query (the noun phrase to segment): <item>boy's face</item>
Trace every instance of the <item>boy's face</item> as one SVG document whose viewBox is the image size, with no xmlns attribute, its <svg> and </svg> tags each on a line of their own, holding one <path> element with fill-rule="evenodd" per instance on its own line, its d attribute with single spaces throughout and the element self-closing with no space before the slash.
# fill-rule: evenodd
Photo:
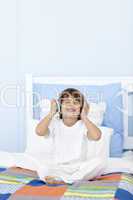
<svg viewBox="0 0 133 200">
<path fill-rule="evenodd" d="M 78 118 L 79 114 L 80 116 L 81 102 L 81 97 L 78 97 L 76 98 L 70 95 L 67 97 L 63 97 L 62 100 L 61 109 L 62 115 L 63 117 Z"/>
</svg>

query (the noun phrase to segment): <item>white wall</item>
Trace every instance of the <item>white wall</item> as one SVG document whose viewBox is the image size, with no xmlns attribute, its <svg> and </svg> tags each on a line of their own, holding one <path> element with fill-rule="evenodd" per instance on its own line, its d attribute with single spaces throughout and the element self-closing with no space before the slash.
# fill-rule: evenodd
<svg viewBox="0 0 133 200">
<path fill-rule="evenodd" d="M 28 71 L 46 75 L 80 75 L 91 76 L 110 75 L 114 76 L 125 75 L 131 75 L 133 60 L 132 58 L 133 42 L 132 36 L 133 30 L 132 10 L 133 6 L 132 0 L 99 0 L 90 1 L 92 0 L 70 0 L 66 1 L 58 0 L 57 1 L 53 0 L 45 1 L 47 0 L 23 0 L 18 4 L 19 16 L 19 22 L 20 26 L 19 30 L 20 42 L 19 48 L 20 52 L 20 72 L 23 73 L 28 70 Z"/>
<path fill-rule="evenodd" d="M 25 73 L 32 73 L 33 75 L 58 76 L 120 76 L 133 75 L 133 59 L 132 55 L 133 51 L 133 40 L 131 36 L 133 35 L 133 15 L 132 17 L 133 4 L 133 0 L 92 0 L 66 0 L 48 0 L 15 0 L 3 0 L 0 7 L 1 13 L 2 34 L 0 31 L 0 41 L 3 43 L 0 46 L 0 58 L 1 56 L 0 66 L 1 72 L 0 77 L 2 81 L 6 80 L 17 83 L 22 88 L 23 86 Z M 7 149 L 10 150 L 22 151 L 25 147 L 24 108 L 20 107 L 19 108 L 9 109 L 4 108 L 0 120 L 3 125 L 0 125 L 2 131 L 0 137 L 2 142 L 0 142 L 0 149 L 5 149 L 5 143 Z M 8 119 L 10 122 L 10 115 L 12 115 L 12 123 L 9 122 L 9 126 L 5 129 L 6 121 L 2 122 L 8 115 Z M 6 140 L 7 136 L 13 144 L 8 144 Z M 11 97 L 15 99 L 15 95 L 8 95 Z"/>
<path fill-rule="evenodd" d="M 2 96 L 5 100 L 4 102 L 10 104 L 14 104 L 16 100 L 15 90 L 13 88 L 15 83 L 16 86 L 17 80 L 17 76 L 16 55 L 16 4 L 16 0 L 1 0 L 0 3 L 0 149 L 14 151 L 18 149 L 18 134 L 17 129 L 18 131 L 17 122 L 17 117 L 18 113 L 17 108 L 14 108 L 8 107 L 3 103 Z M 10 89 L 6 90 L 7 86 L 10 86 Z M 4 92 L 5 90 L 8 92 Z"/>
</svg>

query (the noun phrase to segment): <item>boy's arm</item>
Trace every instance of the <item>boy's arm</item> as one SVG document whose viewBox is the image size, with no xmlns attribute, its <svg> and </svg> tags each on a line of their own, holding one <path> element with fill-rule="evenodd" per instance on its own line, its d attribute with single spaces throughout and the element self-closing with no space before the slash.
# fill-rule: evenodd
<svg viewBox="0 0 133 200">
<path fill-rule="evenodd" d="M 50 112 L 49 114 L 40 121 L 35 130 L 37 135 L 41 136 L 45 136 L 48 135 L 49 131 L 48 127 L 52 119 L 52 116 Z"/>
<path fill-rule="evenodd" d="M 101 132 L 99 128 L 95 125 L 86 117 L 83 119 L 82 119 L 87 129 L 87 135 L 88 139 L 99 140 L 101 137 Z"/>
<path fill-rule="evenodd" d="M 97 140 L 99 140 L 101 137 L 101 132 L 99 128 L 92 122 L 88 119 L 87 115 L 89 110 L 89 106 L 85 100 L 84 104 L 83 109 L 81 113 L 81 118 L 85 125 L 87 129 L 87 135 L 88 139 Z"/>
<path fill-rule="evenodd" d="M 51 108 L 49 114 L 40 121 L 35 130 L 36 134 L 40 136 L 44 136 L 48 135 L 49 131 L 49 128 L 48 128 L 51 121 L 54 115 L 56 114 L 57 110 L 57 105 L 55 100 L 53 99 L 51 102 Z"/>
</svg>

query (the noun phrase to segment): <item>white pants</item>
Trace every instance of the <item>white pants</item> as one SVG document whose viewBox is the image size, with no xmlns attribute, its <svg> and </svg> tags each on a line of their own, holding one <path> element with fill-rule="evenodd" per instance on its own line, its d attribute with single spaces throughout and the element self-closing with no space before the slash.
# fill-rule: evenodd
<svg viewBox="0 0 133 200">
<path fill-rule="evenodd" d="M 84 180 L 88 180 L 100 175 L 101 175 L 104 170 L 106 166 L 106 160 L 104 159 L 96 158 L 92 158 L 94 159 L 83 161 L 79 161 L 72 163 L 64 164 L 60 164 L 46 163 L 45 166 L 41 166 L 37 171 L 40 178 L 41 179 L 45 181 L 45 177 L 48 176 L 55 176 L 61 178 L 64 182 L 68 183 L 72 183 L 76 181 L 84 179 Z"/>
<path fill-rule="evenodd" d="M 53 162 L 53 158 L 52 158 L 46 154 L 45 156 L 43 155 L 46 159 L 45 161 L 42 159 L 42 154 L 39 158 L 39 155 L 33 156 L 30 155 L 25 153 L 13 153 L 9 154 L 8 152 L 2 152 L 0 153 L 0 157 L 2 160 L 2 164 L 9 167 L 15 165 L 19 167 L 26 168 L 32 170 L 36 170 L 40 178 L 40 179 L 45 180 L 45 176 L 55 176 L 59 177 L 64 181 L 67 183 L 72 183 L 79 180 L 83 179 L 88 180 L 100 175 L 105 171 L 106 165 L 106 159 L 104 158 L 100 158 L 96 157 L 82 162 L 80 161 L 74 162 L 67 164 L 54 164 Z"/>
</svg>

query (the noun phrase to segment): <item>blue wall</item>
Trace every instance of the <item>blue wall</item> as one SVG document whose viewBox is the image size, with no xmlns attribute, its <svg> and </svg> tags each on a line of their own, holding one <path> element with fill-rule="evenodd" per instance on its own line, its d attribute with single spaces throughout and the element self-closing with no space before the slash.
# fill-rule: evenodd
<svg viewBox="0 0 133 200">
<path fill-rule="evenodd" d="M 18 95 L 21 99 L 23 91 L 24 77 L 25 73 L 32 73 L 33 75 L 56 76 L 133 76 L 133 59 L 132 55 L 133 51 L 133 18 L 132 14 L 133 4 L 133 0 L 114 0 L 110 1 L 106 0 L 82 0 L 69 0 L 65 1 L 61 0 L 47 0 L 4 0 L 0 2 L 0 25 L 1 29 L 0 34 L 0 84 L 1 94 L 5 86 L 15 84 L 21 88 Z M 23 151 L 25 147 L 25 124 L 24 107 L 20 106 L 14 107 L 3 105 L 2 98 L 0 100 L 0 130 L 0 150 L 17 151 Z M 6 101 L 12 105 L 16 103 L 16 90 L 12 86 L 6 93 Z"/>
</svg>

